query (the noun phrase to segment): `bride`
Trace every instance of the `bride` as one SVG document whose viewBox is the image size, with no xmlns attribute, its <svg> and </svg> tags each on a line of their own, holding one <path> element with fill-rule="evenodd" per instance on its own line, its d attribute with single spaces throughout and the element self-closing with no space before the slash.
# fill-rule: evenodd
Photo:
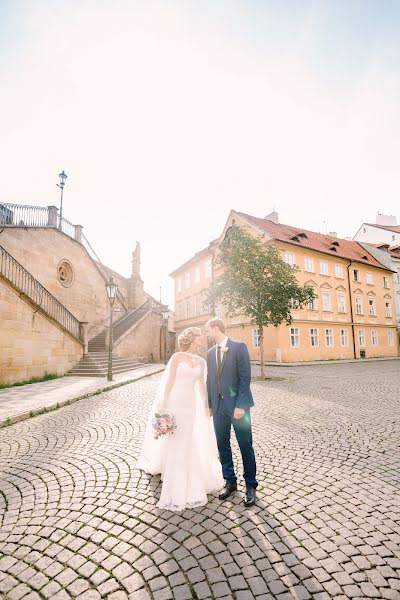
<svg viewBox="0 0 400 600">
<path fill-rule="evenodd" d="M 220 491 L 224 483 L 214 430 L 209 414 L 206 380 L 206 361 L 197 354 L 203 342 L 200 328 L 191 327 L 184 330 L 178 337 L 179 351 L 172 356 L 163 375 L 148 421 L 143 445 L 137 468 L 151 474 L 161 474 L 162 484 L 161 494 L 157 507 L 173 511 L 179 511 L 205 505 L 207 501 L 207 494 Z M 152 418 L 156 413 L 165 411 L 174 416 L 177 427 L 173 434 L 164 435 L 156 440 L 152 429 Z"/>
</svg>

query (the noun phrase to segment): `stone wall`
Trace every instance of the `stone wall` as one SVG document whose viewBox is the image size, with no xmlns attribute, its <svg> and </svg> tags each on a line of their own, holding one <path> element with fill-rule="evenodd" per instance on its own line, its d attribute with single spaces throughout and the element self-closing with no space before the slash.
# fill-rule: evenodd
<svg viewBox="0 0 400 600">
<path fill-rule="evenodd" d="M 109 316 L 109 305 L 105 285 L 105 281 L 94 262 L 89 256 L 83 246 L 56 229 L 48 228 L 20 228 L 6 227 L 0 235 L 0 244 L 80 321 L 87 321 L 89 325 L 89 339 L 93 335 L 91 330 L 96 324 L 106 322 Z M 68 261 L 72 267 L 73 277 L 72 282 L 64 285 L 58 279 L 58 267 L 64 261 Z"/>
<path fill-rule="evenodd" d="M 161 358 L 162 345 L 163 341 L 161 337 L 163 332 L 162 329 L 162 316 L 154 312 L 147 315 L 137 324 L 135 328 L 126 335 L 114 348 L 114 355 L 120 357 L 134 358 L 145 361 L 159 361 Z"/>
<path fill-rule="evenodd" d="M 1 317 L 0 340 L 0 383 L 12 383 L 38 376 L 42 376 L 47 372 L 63 374 L 69 370 L 81 357 L 83 352 L 82 345 L 45 317 L 39 313 L 25 301 L 20 298 L 16 292 L 11 289 L 0 279 L 0 313 Z"/>
</svg>

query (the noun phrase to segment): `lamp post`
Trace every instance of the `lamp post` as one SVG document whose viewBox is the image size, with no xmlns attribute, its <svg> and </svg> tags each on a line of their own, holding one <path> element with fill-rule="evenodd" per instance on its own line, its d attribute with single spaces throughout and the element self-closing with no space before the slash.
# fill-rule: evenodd
<svg viewBox="0 0 400 600">
<path fill-rule="evenodd" d="M 62 225 L 63 205 L 63 191 L 67 177 L 66 172 L 65 174 L 64 169 L 59 175 L 60 184 L 56 184 L 61 190 L 60 212 L 59 219 L 59 229 L 61 230 L 62 229 Z"/>
<path fill-rule="evenodd" d="M 168 323 L 169 309 L 167 305 L 163 305 L 162 312 L 162 314 L 164 322 L 164 364 L 167 364 L 167 339 Z"/>
<path fill-rule="evenodd" d="M 112 361 L 113 339 L 113 306 L 116 298 L 117 288 L 118 288 L 117 284 L 113 282 L 113 278 L 110 274 L 109 281 L 105 284 L 110 305 L 110 320 L 109 343 L 109 354 L 108 367 L 107 380 L 112 382 Z"/>
</svg>

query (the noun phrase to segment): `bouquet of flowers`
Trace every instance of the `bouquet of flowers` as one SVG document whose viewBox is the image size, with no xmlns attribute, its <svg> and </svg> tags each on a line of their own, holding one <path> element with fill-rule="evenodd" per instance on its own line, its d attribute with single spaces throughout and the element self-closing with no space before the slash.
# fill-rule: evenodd
<svg viewBox="0 0 400 600">
<path fill-rule="evenodd" d="M 160 413 L 156 412 L 154 417 L 152 421 L 153 430 L 154 434 L 154 438 L 157 439 L 162 436 L 168 434 L 173 434 L 175 429 L 177 428 L 176 422 L 174 416 L 168 413 Z"/>
</svg>

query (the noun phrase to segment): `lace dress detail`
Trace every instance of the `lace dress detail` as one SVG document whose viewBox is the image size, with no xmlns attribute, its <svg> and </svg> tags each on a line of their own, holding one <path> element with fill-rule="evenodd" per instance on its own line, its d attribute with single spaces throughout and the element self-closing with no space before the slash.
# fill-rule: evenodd
<svg viewBox="0 0 400 600">
<path fill-rule="evenodd" d="M 177 428 L 173 435 L 164 436 L 158 440 L 151 439 L 147 431 L 138 467 L 152 474 L 160 473 L 162 480 L 162 491 L 157 507 L 173 511 L 180 511 L 205 505 L 208 501 L 207 494 L 218 492 L 224 484 L 212 420 L 208 415 L 208 406 L 205 383 L 206 369 L 205 361 L 198 357 L 194 362 L 177 358 L 173 376 L 171 370 L 166 376 L 170 382 L 164 382 L 167 389 L 167 395 L 161 401 L 163 408 L 172 413 L 176 420 Z"/>
</svg>

